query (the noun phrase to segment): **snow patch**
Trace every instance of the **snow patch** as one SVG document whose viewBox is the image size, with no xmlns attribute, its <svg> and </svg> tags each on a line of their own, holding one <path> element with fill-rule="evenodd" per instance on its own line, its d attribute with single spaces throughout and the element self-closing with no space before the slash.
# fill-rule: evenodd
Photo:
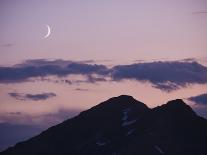
<svg viewBox="0 0 207 155">
<path fill-rule="evenodd" d="M 161 154 L 164 154 L 163 150 L 161 150 L 161 148 L 159 146 L 155 145 L 155 149 Z"/>
<path fill-rule="evenodd" d="M 102 139 L 98 139 L 96 143 L 96 145 L 101 146 L 102 146 L 106 145 L 110 143 L 110 140 L 105 139 L 101 138 Z"/>
<path fill-rule="evenodd" d="M 127 136 L 131 135 L 134 131 L 136 129 L 132 129 L 128 131 L 126 135 Z"/>
<path fill-rule="evenodd" d="M 136 122 L 136 120 L 132 120 L 130 121 L 126 121 L 122 123 L 122 127 L 128 126 Z"/>
<path fill-rule="evenodd" d="M 124 117 L 123 115 L 122 121 L 125 121 L 122 123 L 122 127 L 130 125 L 134 123 L 135 122 L 137 121 L 135 120 L 127 121 L 128 119 L 128 112 L 132 109 L 128 108 L 123 110 L 123 113 Z"/>
<path fill-rule="evenodd" d="M 99 146 L 107 145 L 106 144 L 106 142 L 101 142 L 99 141 L 95 143 Z"/>
<path fill-rule="evenodd" d="M 123 112 L 124 116 L 123 116 L 122 120 L 125 121 L 128 119 L 128 112 L 132 109 L 128 108 L 126 109 L 124 109 Z"/>
</svg>

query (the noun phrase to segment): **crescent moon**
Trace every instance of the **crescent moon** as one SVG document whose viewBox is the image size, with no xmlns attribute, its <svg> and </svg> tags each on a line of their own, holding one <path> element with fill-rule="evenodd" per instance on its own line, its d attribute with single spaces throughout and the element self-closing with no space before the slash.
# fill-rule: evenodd
<svg viewBox="0 0 207 155">
<path fill-rule="evenodd" d="M 48 38 L 49 37 L 51 33 L 51 29 L 49 25 L 46 25 L 47 29 L 47 33 L 44 37 L 44 38 Z"/>
</svg>

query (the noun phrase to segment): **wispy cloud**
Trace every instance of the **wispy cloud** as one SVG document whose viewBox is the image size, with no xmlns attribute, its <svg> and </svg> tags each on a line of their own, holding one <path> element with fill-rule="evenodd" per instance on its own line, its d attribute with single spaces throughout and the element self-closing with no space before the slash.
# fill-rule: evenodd
<svg viewBox="0 0 207 155">
<path fill-rule="evenodd" d="M 9 147 L 14 145 L 18 142 L 23 141 L 27 139 L 40 133 L 43 129 L 41 129 L 34 125 L 30 125 L 16 124 L 4 123 L 0 123 L 0 151 L 1 151 Z"/>
<path fill-rule="evenodd" d="M 194 102 L 197 104 L 202 105 L 203 105 L 207 106 L 207 94 L 200 94 L 202 95 L 194 96 L 187 99 Z"/>
<path fill-rule="evenodd" d="M 90 91 L 87 89 L 81 88 L 77 88 L 74 90 L 79 91 Z"/>
<path fill-rule="evenodd" d="M 12 92 L 7 94 L 11 95 L 10 96 L 18 100 L 34 100 L 32 101 L 46 100 L 52 97 L 54 97 L 57 95 L 54 93 L 47 93 L 33 94 L 26 94 L 14 92 Z"/>
<path fill-rule="evenodd" d="M 80 113 L 84 109 L 61 109 L 55 112 L 46 113 L 38 115 L 30 115 L 25 113 L 19 112 L 2 113 L 0 113 L 0 122 L 4 122 L 5 123 L 0 123 L 0 152 L 4 149 L 17 143 L 17 142 L 25 140 L 33 136 L 38 134 L 42 131 L 52 126 L 62 122 L 63 121 L 75 116 Z"/>
<path fill-rule="evenodd" d="M 207 10 L 203 11 L 196 11 L 192 13 L 194 14 L 207 14 Z"/>
<path fill-rule="evenodd" d="M 0 45 L 3 47 L 7 47 L 6 48 L 14 46 L 15 45 L 11 43 L 8 43 Z"/>
<path fill-rule="evenodd" d="M 51 126 L 59 123 L 65 120 L 75 116 L 82 111 L 86 109 L 63 109 L 59 108 L 61 109 L 57 109 L 48 113 L 44 113 L 35 115 L 32 115 L 27 113 L 21 112 L 16 112 L 0 113 L 0 122 L 9 122 L 13 124 L 20 124 L 35 125 L 41 127 L 47 128 Z"/>
</svg>

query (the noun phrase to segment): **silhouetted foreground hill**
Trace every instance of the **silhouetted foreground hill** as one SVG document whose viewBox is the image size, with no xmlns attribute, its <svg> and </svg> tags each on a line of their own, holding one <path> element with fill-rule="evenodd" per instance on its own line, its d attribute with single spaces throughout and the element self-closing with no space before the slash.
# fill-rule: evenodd
<svg viewBox="0 0 207 155">
<path fill-rule="evenodd" d="M 121 96 L 112 98 L 88 110 L 81 113 L 77 116 L 58 125 L 54 126 L 43 132 L 39 135 L 24 142 L 19 143 L 13 147 L 10 148 L 0 154 L 3 155 L 140 155 L 160 155 L 164 154 L 169 155 L 207 155 L 207 120 L 196 115 L 192 109 L 181 100 L 179 99 L 171 101 L 164 105 L 151 109 L 144 104 L 134 99 L 133 97 L 123 95 Z"/>
</svg>

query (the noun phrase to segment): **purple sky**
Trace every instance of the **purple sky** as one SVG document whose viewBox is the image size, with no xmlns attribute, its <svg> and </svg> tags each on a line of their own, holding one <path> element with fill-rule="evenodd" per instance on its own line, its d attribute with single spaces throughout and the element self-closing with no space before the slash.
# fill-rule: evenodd
<svg viewBox="0 0 207 155">
<path fill-rule="evenodd" d="M 99 59 L 101 60 L 110 59 L 118 61 L 129 61 L 139 59 L 156 59 L 167 58 L 176 59 L 196 57 L 202 57 L 206 56 L 207 25 L 206 14 L 194 14 L 194 12 L 207 11 L 207 0 L 131 0 L 127 1 L 117 0 L 108 0 L 102 1 L 88 0 L 84 1 L 76 0 L 44 0 L 1 0 L 0 12 L 1 56 L 0 61 L 2 65 L 14 63 L 27 59 L 44 58 L 61 58 L 73 60 Z M 42 39 L 47 32 L 46 25 L 50 25 L 53 29 L 50 37 L 46 39 Z"/>
<path fill-rule="evenodd" d="M 146 62 L 179 60 L 193 58 L 202 64 L 206 65 L 207 35 L 207 14 L 204 13 L 207 9 L 207 1 L 203 0 L 140 0 L 118 1 L 114 0 L 98 1 L 92 0 L 86 1 L 60 0 L 44 1 L 38 0 L 34 1 L 26 0 L 2 0 L 0 7 L 0 32 L 1 36 L 0 41 L 0 65 L 3 66 L 13 65 L 29 59 L 43 59 L 50 60 L 61 59 L 74 61 L 87 60 L 93 60 L 93 63 L 103 64 L 110 68 L 117 65 L 131 64 L 139 62 Z M 57 111 L 66 107 L 70 109 L 84 109 L 94 105 L 111 96 L 122 94 L 131 94 L 153 106 L 157 105 L 177 97 L 183 98 L 197 95 L 204 92 L 206 87 L 205 83 L 189 87 L 183 87 L 181 89 L 167 93 L 155 88 L 158 84 L 154 88 L 151 84 L 128 80 L 111 84 L 111 82 L 99 81 L 99 85 L 92 83 L 77 83 L 72 85 L 58 84 L 58 82 L 50 82 L 36 79 L 36 82 L 32 81 L 24 81 L 20 83 L 0 83 L 1 89 L 0 95 L 1 99 L 1 113 L 10 112 L 25 112 L 32 108 L 34 114 L 39 114 Z M 29 96 L 49 92 L 57 94 L 51 98 L 49 97 L 44 100 L 31 101 L 25 92 L 30 92 Z M 70 75 L 69 79 L 83 80 L 86 77 L 79 75 Z M 49 38 L 43 39 L 47 32 L 46 25 L 50 25 L 52 29 Z M 49 78 L 53 81 L 61 81 L 56 77 L 44 77 Z M 7 93 L 15 93 L 20 96 L 12 96 Z M 152 98 L 148 98 L 146 92 L 150 92 Z M 164 94 L 162 98 L 157 98 L 160 94 Z M 17 102 L 27 102 L 20 104 Z M 32 102 L 42 102 L 37 104 Z M 1 72 L 3 75 L 8 73 Z"/>
<path fill-rule="evenodd" d="M 102 1 L 97 0 L 0 0 L 0 100 L 0 123 L 4 122 L 15 124 L 42 126 L 46 127 L 59 122 L 99 103 L 111 97 L 126 94 L 130 95 L 152 107 L 163 104 L 172 99 L 179 98 L 185 99 L 200 115 L 207 117 L 206 94 L 207 80 L 207 0 L 106 0 Z M 46 24 L 51 27 L 51 34 L 48 38 L 44 39 L 47 32 Z M 199 100 L 204 104 L 195 104 Z"/>
</svg>

